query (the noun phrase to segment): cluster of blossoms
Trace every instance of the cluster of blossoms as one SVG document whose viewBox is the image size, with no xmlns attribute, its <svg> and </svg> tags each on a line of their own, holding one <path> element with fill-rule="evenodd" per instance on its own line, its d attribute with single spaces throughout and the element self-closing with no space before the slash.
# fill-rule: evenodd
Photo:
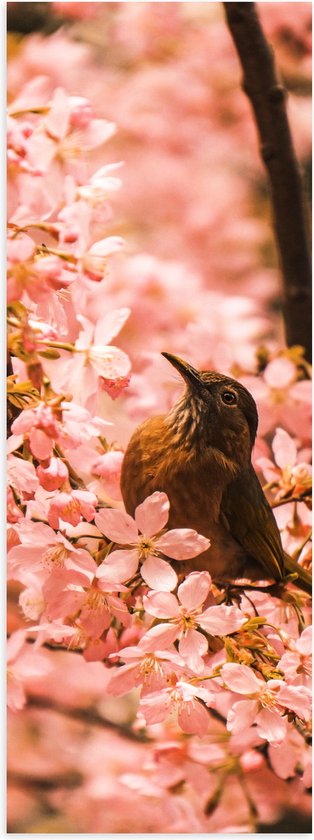
<svg viewBox="0 0 314 840">
<path fill-rule="evenodd" d="M 59 33 L 36 49 L 46 51 L 43 75 L 29 60 L 27 40 L 24 55 L 12 63 L 8 131 L 8 349 L 12 367 L 9 372 L 8 507 L 9 640 L 8 644 L 9 706 L 25 723 L 32 718 L 26 702 L 49 697 L 73 707 L 73 685 L 83 707 L 92 701 L 101 722 L 119 697 L 127 702 L 125 734 L 134 738 L 132 760 L 124 756 L 111 771 L 117 793 L 112 797 L 117 813 L 137 800 L 142 823 L 134 822 L 134 831 L 232 831 L 222 809 L 225 785 L 235 785 L 241 803 L 234 819 L 238 830 L 250 831 L 261 817 L 270 822 L 286 799 L 284 780 L 294 778 L 296 802 L 310 782 L 310 616 L 307 596 L 290 586 L 273 592 L 217 586 L 208 572 L 185 573 L 185 563 L 209 548 L 209 540 L 189 528 L 168 530 L 169 500 L 163 492 L 156 492 L 137 507 L 134 519 L 124 512 L 120 490 L 120 474 L 124 448 L 135 422 L 171 407 L 179 384 L 171 380 L 160 351 L 168 349 L 185 357 L 203 369 L 213 368 L 235 376 L 247 386 L 257 401 L 261 424 L 253 458 L 277 517 L 285 549 L 307 568 L 310 564 L 310 374 L 300 347 L 281 351 L 267 304 L 274 270 L 264 270 L 266 292 L 252 303 L 252 273 L 265 232 L 262 223 L 244 228 L 252 246 L 248 266 L 238 250 L 235 268 L 227 253 L 238 237 L 239 227 L 223 230 L 227 251 L 218 238 L 211 265 L 220 292 L 215 291 L 202 263 L 205 233 L 217 231 L 224 213 L 222 181 L 218 169 L 211 202 L 199 190 L 204 165 L 201 141 L 209 126 L 200 130 L 194 201 L 188 189 L 183 203 L 174 190 L 172 198 L 183 212 L 183 225 L 177 215 L 174 227 L 183 231 L 194 264 L 174 261 L 166 246 L 152 249 L 158 256 L 143 253 L 123 256 L 123 240 L 110 208 L 118 203 L 120 161 L 108 162 L 104 150 L 115 134 L 111 118 L 98 118 L 91 100 L 70 92 L 90 85 L 93 102 L 100 98 L 93 65 L 89 68 L 86 48 Z M 185 183 L 178 160 L 186 161 L 192 123 L 201 126 L 207 106 L 203 69 L 190 52 L 192 77 L 200 82 L 198 111 L 183 95 L 186 85 L 178 87 L 176 121 L 181 107 L 190 113 L 180 147 L 173 124 L 146 118 L 140 106 L 143 81 L 139 75 L 137 95 L 126 110 L 122 79 L 119 96 L 112 97 L 125 138 L 125 158 L 137 135 L 143 144 L 154 139 L 156 157 L 153 172 L 158 172 L 157 142 L 169 167 L 177 162 L 177 186 Z M 153 52 L 145 4 L 121 4 L 113 19 L 115 49 L 127 42 L 130 24 L 140 33 L 132 73 L 143 56 L 152 63 L 150 83 L 157 99 L 164 87 L 160 60 L 183 31 L 190 49 L 197 32 L 171 5 L 170 19 L 154 9 L 158 35 Z M 97 742 L 79 750 L 84 788 L 80 823 L 75 823 L 73 800 L 56 804 L 68 812 L 71 831 L 103 831 L 103 798 L 111 789 Z M 143 207 L 164 243 L 158 205 L 169 221 L 173 212 L 166 200 L 156 201 L 157 184 L 141 174 L 143 206 L 135 202 L 130 180 L 134 165 L 125 168 L 129 199 L 121 189 L 123 207 L 139 229 Z M 243 133 L 236 124 L 227 145 L 234 148 L 226 198 L 238 203 L 237 151 Z M 54 54 L 66 43 L 70 91 L 61 86 Z M 226 294 L 221 278 L 244 270 L 245 282 L 239 296 Z M 267 812 L 261 791 L 271 780 L 278 785 L 278 801 Z M 132 821 L 124 827 L 109 819 L 105 831 L 131 831 Z M 75 83 L 82 57 L 86 63 L 86 82 Z M 71 738 L 60 726 L 59 735 L 73 753 Z M 187 257 L 183 246 L 170 236 L 173 250 Z M 223 135 L 212 114 L 216 142 Z M 156 803 L 154 823 L 149 823 L 151 801 Z M 27 85 L 21 87 L 19 73 L 26 68 Z M 249 196 L 242 194 L 243 223 Z M 144 772 L 134 773 L 132 767 L 141 764 Z M 86 752 L 98 756 L 93 766 Z M 220 149 L 225 168 L 226 145 Z M 248 118 L 240 111 L 242 129 Z M 208 49 L 204 30 L 202 50 Z M 139 743 L 146 736 L 153 744 Z"/>
</svg>

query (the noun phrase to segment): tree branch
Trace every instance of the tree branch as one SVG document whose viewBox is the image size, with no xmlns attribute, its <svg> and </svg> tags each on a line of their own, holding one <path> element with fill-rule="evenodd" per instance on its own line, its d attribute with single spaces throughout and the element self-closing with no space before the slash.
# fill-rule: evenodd
<svg viewBox="0 0 314 840">
<path fill-rule="evenodd" d="M 139 732 L 135 732 L 126 725 L 116 723 L 106 718 L 100 714 L 93 708 L 84 708 L 68 706 L 50 698 L 42 697 L 28 693 L 28 707 L 47 710 L 60 714 L 73 720 L 78 721 L 88 726 L 94 726 L 113 731 L 119 735 L 129 740 L 145 743 L 150 742 L 150 738 L 144 734 Z"/>
<path fill-rule="evenodd" d="M 308 217 L 300 172 L 294 151 L 285 105 L 286 91 L 282 85 L 276 72 L 273 52 L 264 35 L 255 7 L 255 2 L 224 2 L 227 21 L 243 70 L 243 88 L 251 103 L 259 134 L 261 155 L 269 174 L 273 211 L 274 225 L 283 277 L 283 313 L 287 346 L 298 344 L 304 347 L 307 360 L 311 361 L 311 261 L 308 237 Z"/>
<path fill-rule="evenodd" d="M 69 772 L 65 772 L 48 776 L 37 775 L 8 770 L 7 785 L 13 784 L 12 785 L 29 789 L 31 791 L 35 791 L 39 790 L 43 792 L 49 792 L 59 788 L 73 789 L 82 785 L 84 780 L 82 774 L 77 771 L 71 769 Z"/>
</svg>

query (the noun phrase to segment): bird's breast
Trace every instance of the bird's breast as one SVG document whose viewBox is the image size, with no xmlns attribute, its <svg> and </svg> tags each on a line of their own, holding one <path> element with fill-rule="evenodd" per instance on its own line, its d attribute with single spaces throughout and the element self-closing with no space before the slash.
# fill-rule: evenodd
<svg viewBox="0 0 314 840">
<path fill-rule="evenodd" d="M 170 502 L 169 528 L 191 528 L 211 540 L 211 548 L 190 563 L 184 562 L 185 573 L 191 570 L 208 568 L 212 575 L 224 575 L 227 568 L 230 575 L 234 564 L 239 565 L 238 557 L 244 553 L 220 520 L 220 512 L 222 495 L 227 485 L 234 475 L 235 469 L 234 464 L 216 450 L 209 448 L 200 454 L 181 446 L 173 445 L 166 428 L 157 418 L 147 422 L 133 435 L 125 455 L 122 469 L 121 484 L 122 494 L 127 512 L 134 516 L 135 509 L 146 497 L 156 491 L 166 492 Z"/>
</svg>

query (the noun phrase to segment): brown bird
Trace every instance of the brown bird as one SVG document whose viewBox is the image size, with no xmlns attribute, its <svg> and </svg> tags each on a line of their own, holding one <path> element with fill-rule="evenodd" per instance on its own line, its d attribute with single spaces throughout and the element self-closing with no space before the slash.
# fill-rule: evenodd
<svg viewBox="0 0 314 840">
<path fill-rule="evenodd" d="M 280 580 L 291 572 L 299 574 L 295 584 L 311 593 L 311 575 L 284 552 L 277 523 L 251 463 L 251 456 L 258 425 L 258 414 L 254 399 L 244 386 L 232 378 L 210 371 L 200 372 L 178 357 L 168 353 L 163 355 L 179 371 L 186 384 L 186 388 L 169 413 L 146 420 L 133 434 L 124 457 L 121 478 L 121 489 L 127 512 L 133 515 L 137 505 L 156 490 L 166 492 L 170 501 L 169 528 L 192 528 L 210 540 L 210 547 L 195 559 L 180 564 L 180 571 L 207 570 L 215 580 L 248 579 L 252 581 L 264 579 Z"/>
</svg>

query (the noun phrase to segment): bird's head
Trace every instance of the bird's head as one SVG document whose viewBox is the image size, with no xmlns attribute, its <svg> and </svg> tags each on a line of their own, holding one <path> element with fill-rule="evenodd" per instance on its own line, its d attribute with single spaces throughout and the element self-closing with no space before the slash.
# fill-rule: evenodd
<svg viewBox="0 0 314 840">
<path fill-rule="evenodd" d="M 200 447 L 212 446 L 229 456 L 234 455 L 237 460 L 247 460 L 250 456 L 257 432 L 258 416 L 255 401 L 247 389 L 234 379 L 212 371 L 199 371 L 187 362 L 176 356 L 165 352 L 163 355 L 181 375 L 186 385 L 185 391 L 170 412 L 167 419 L 170 425 L 172 422 L 179 440 L 182 435 L 182 442 L 186 440 L 186 445 Z"/>
</svg>

